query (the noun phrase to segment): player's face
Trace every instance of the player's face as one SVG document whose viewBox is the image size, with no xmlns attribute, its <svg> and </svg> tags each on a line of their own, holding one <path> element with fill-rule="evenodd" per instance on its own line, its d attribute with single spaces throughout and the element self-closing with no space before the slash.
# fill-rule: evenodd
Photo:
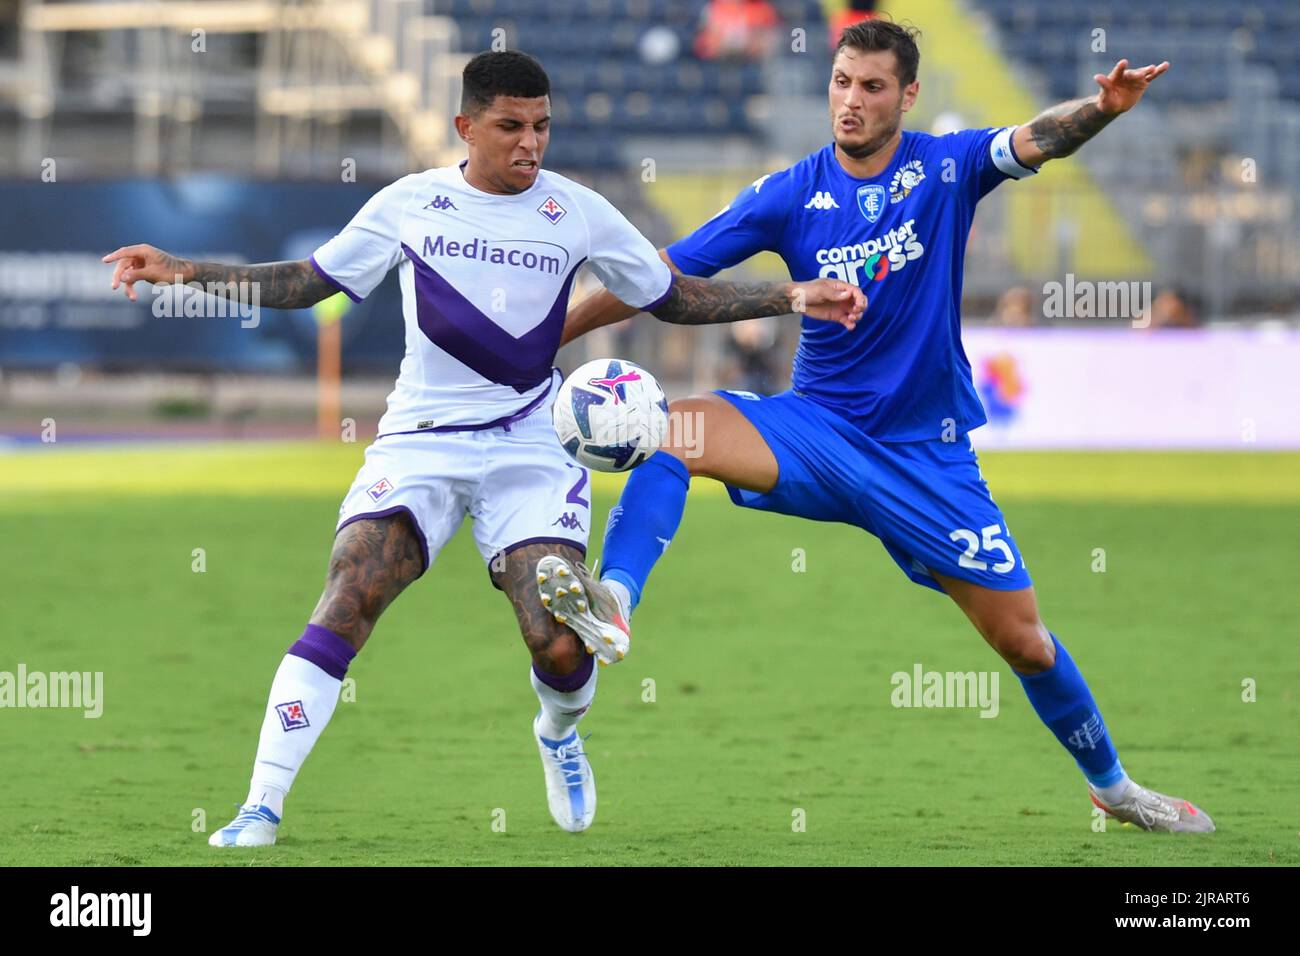
<svg viewBox="0 0 1300 956">
<path fill-rule="evenodd" d="M 897 61 L 893 50 L 867 51 L 846 47 L 838 53 L 833 63 L 829 92 L 829 108 L 835 142 L 844 153 L 855 159 L 867 158 L 888 143 L 898 131 L 903 113 L 912 107 L 919 89 L 919 81 L 902 88 L 896 71 Z"/>
<path fill-rule="evenodd" d="M 485 183 L 489 191 L 504 194 L 513 194 L 525 191 L 536 181 L 550 134 L 550 102 L 548 96 L 530 98 L 499 96 L 478 117 L 457 116 L 458 130 L 469 146 L 469 161 L 475 177 Z"/>
</svg>

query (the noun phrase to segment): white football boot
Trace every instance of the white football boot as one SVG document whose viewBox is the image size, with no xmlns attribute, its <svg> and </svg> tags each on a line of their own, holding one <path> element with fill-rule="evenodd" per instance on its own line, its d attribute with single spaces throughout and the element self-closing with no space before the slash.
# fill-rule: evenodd
<svg viewBox="0 0 1300 956">
<path fill-rule="evenodd" d="M 242 847 L 257 846 L 267 846 L 275 844 L 277 831 L 280 818 L 264 805 L 253 806 L 245 804 L 230 824 L 212 834 L 208 841 L 211 846 L 218 847 L 238 846 Z"/>
<path fill-rule="evenodd" d="M 1149 831 L 1190 832 L 1214 832 L 1215 825 L 1207 813 L 1182 798 L 1164 795 L 1132 783 L 1123 798 L 1111 804 L 1104 803 L 1090 784 L 1089 791 L 1092 802 L 1112 817 L 1135 825 Z"/>
<path fill-rule="evenodd" d="M 533 724 L 533 732 L 538 744 L 544 771 L 549 809 L 554 820 L 562 828 L 570 832 L 581 832 L 590 826 L 594 818 L 596 806 L 596 794 L 594 776 L 576 729 L 562 740 L 552 740 L 541 736 L 537 729 L 537 720 L 540 716 L 540 711 Z"/>
<path fill-rule="evenodd" d="M 537 578 L 540 601 L 558 623 L 568 624 L 602 665 L 623 660 L 630 646 L 630 627 L 623 615 L 617 600 L 609 589 L 593 577 L 583 563 L 569 561 L 557 555 L 546 555 L 537 564 Z"/>
</svg>

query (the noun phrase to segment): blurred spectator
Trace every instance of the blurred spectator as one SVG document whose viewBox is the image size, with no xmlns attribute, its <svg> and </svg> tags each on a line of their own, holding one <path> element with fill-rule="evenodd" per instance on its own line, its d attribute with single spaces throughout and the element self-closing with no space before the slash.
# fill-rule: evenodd
<svg viewBox="0 0 1300 956">
<path fill-rule="evenodd" d="M 1036 324 L 1036 320 L 1033 296 L 1029 289 L 1023 286 L 1012 286 L 999 297 L 994 309 L 994 324 L 1011 327 L 1029 327 Z"/>
<path fill-rule="evenodd" d="M 764 394 L 771 394 L 778 390 L 784 358 L 778 346 L 778 325 L 776 319 L 761 318 L 731 323 L 729 327 L 730 336 L 727 345 L 727 357 L 729 366 L 723 374 L 728 387 Z"/>
<path fill-rule="evenodd" d="M 775 9 L 765 0 L 710 0 L 702 15 L 702 24 L 694 45 L 695 54 L 701 59 L 738 60 L 756 60 L 765 58 L 774 50 L 777 37 L 776 29 L 780 21 Z"/>
<path fill-rule="evenodd" d="M 1142 316 L 1138 326 L 1153 329 L 1181 329 L 1198 328 L 1200 323 L 1189 304 L 1175 288 L 1167 288 L 1161 290 L 1155 297 L 1148 312 Z"/>
<path fill-rule="evenodd" d="M 856 23 L 877 17 L 876 0 L 850 0 L 846 7 L 831 15 L 829 19 L 830 47 L 834 50 L 844 29 Z"/>
</svg>

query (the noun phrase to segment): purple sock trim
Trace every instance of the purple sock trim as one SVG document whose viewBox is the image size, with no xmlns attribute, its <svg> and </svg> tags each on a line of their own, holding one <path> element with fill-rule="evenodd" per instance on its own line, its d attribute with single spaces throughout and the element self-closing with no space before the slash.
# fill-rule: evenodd
<svg viewBox="0 0 1300 956">
<path fill-rule="evenodd" d="M 562 693 L 572 693 L 582 688 L 590 679 L 594 666 L 594 655 L 583 653 L 583 661 L 573 673 L 566 675 L 555 675 L 543 671 L 534 664 L 533 671 L 539 680 L 548 686 Z"/>
<path fill-rule="evenodd" d="M 288 649 L 287 654 L 297 656 L 311 662 L 336 679 L 341 681 L 344 677 L 351 661 L 355 656 L 356 652 L 344 639 L 330 630 L 314 624 L 308 624 L 302 636 Z"/>
</svg>

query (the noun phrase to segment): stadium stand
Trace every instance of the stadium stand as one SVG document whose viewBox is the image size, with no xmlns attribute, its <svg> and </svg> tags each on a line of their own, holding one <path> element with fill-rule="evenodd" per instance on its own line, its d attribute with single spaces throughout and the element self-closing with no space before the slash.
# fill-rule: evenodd
<svg viewBox="0 0 1300 956">
<path fill-rule="evenodd" d="M 146 18 L 131 1 L 31 3 L 0 5 L 0 122 L 0 175 L 30 179 L 49 157 L 58 160 L 60 180 L 214 172 L 265 178 L 335 180 L 349 159 L 363 181 L 382 182 L 408 170 L 452 161 L 462 151 L 452 126 L 460 68 L 469 54 L 497 42 L 537 54 L 553 76 L 556 132 L 546 163 L 609 192 L 662 243 L 729 201 L 738 187 L 824 143 L 828 21 L 840 4 L 815 0 L 772 0 L 785 32 L 803 30 L 802 45 L 782 42 L 764 62 L 700 59 L 694 45 L 707 0 L 579 0 L 551 5 L 521 0 L 264 0 L 149 4 Z M 989 310 L 1007 285 L 1069 270 L 1092 275 L 1150 274 L 1199 298 L 1208 315 L 1274 308 L 1296 299 L 1299 238 L 1294 200 L 1300 185 L 1300 6 L 1291 0 L 1259 0 L 1192 9 L 1145 0 L 1079 6 L 1060 0 L 902 0 L 881 7 L 923 27 L 923 95 L 907 122 L 913 129 L 1020 122 L 1055 101 L 1083 94 L 1117 58 L 1174 62 L 1123 137 L 1101 136 L 1073 162 L 988 199 L 970 244 L 966 293 Z M 191 33 L 195 23 L 205 24 L 203 57 L 194 56 Z M 657 164 L 654 189 L 641 174 L 647 157 Z"/>
</svg>

